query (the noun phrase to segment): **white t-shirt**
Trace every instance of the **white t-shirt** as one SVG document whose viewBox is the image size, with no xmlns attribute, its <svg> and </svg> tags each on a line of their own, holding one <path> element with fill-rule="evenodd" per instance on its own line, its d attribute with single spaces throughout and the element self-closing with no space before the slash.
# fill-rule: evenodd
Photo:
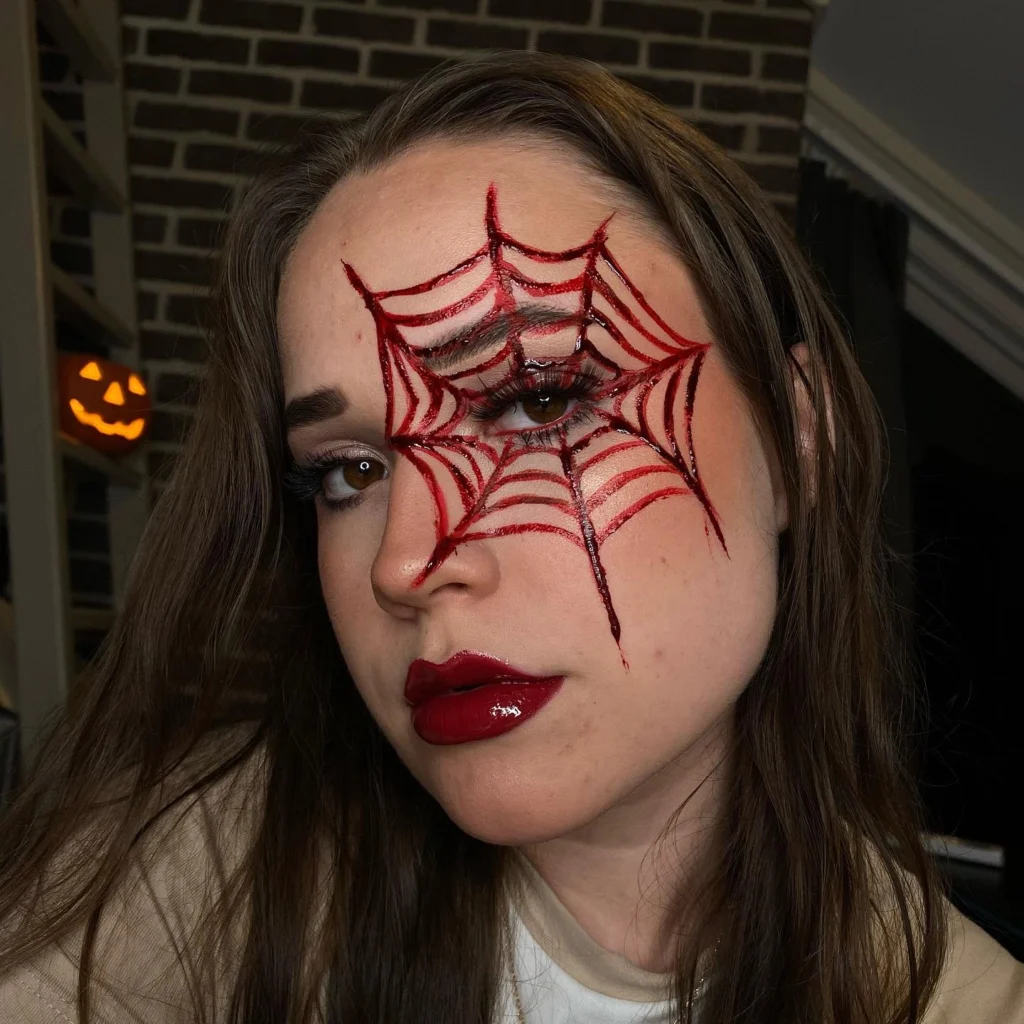
<svg viewBox="0 0 1024 1024">
<path fill-rule="evenodd" d="M 515 949 L 515 968 L 526 1024 L 673 1024 L 678 1018 L 675 1001 L 668 997 L 670 976 L 644 970 L 623 957 L 602 948 L 576 920 L 524 857 L 517 860 L 523 872 L 522 894 L 509 914 Z M 519 1024 L 510 986 L 511 980 L 506 973 L 498 1024 Z"/>
<path fill-rule="evenodd" d="M 519 916 L 514 914 L 513 925 L 520 998 L 527 1024 L 649 1024 L 672 1024 L 676 1019 L 675 1004 L 673 1000 L 637 1001 L 606 994 L 587 987 L 558 965 L 533 937 Z M 501 1024 L 517 1024 L 518 1019 L 507 977 L 503 1005 L 497 1020 Z"/>
</svg>

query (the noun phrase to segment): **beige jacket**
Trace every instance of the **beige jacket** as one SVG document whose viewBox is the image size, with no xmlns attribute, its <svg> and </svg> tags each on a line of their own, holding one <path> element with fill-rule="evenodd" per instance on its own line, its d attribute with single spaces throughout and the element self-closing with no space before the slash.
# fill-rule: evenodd
<svg viewBox="0 0 1024 1024">
<path fill-rule="evenodd" d="M 94 987 L 93 1017 L 100 1024 L 196 1024 L 190 999 L 190 982 L 199 988 L 211 1022 L 223 1021 L 232 967 L 225 956 L 221 975 L 188 978 L 180 967 L 176 949 L 186 946 L 201 912 L 217 889 L 222 870 L 236 861 L 251 826 L 252 788 L 233 780 L 190 807 L 186 813 L 166 823 L 154 842 L 147 868 L 111 907 L 100 929 L 96 962 L 105 966 Z M 948 964 L 922 1024 L 1024 1024 L 1024 967 L 982 930 L 946 903 L 951 940 Z M 608 985 L 626 985 L 623 998 L 632 998 L 659 979 L 596 945 L 539 879 L 524 901 L 520 916 L 537 943 L 568 973 L 593 989 L 608 991 Z M 76 1003 L 78 936 L 0 980 L 0 1024 L 79 1024 Z"/>
</svg>

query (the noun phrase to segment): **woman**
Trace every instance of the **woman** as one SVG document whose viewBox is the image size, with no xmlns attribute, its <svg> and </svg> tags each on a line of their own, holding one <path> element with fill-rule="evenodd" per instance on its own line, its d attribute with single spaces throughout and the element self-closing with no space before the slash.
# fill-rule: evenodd
<svg viewBox="0 0 1024 1024">
<path fill-rule="evenodd" d="M 302 144 L 254 183 L 236 212 L 221 262 L 209 373 L 187 450 L 146 534 L 124 612 L 91 677 L 77 692 L 2 835 L 4 1019 L 275 1022 L 598 1021 L 803 1022 L 1024 1021 L 1022 967 L 945 902 L 925 853 L 900 743 L 910 721 L 879 540 L 880 436 L 870 398 L 838 328 L 782 223 L 752 183 L 706 140 L 652 100 L 588 64 L 512 53 L 432 73 L 364 119 Z M 240 689 L 257 710 L 229 723 L 226 711 Z"/>
</svg>

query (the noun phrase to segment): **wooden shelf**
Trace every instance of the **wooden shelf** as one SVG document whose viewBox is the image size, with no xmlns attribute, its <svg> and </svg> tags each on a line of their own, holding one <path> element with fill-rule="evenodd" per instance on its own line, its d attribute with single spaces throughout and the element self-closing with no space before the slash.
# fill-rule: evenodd
<svg viewBox="0 0 1024 1024">
<path fill-rule="evenodd" d="M 124 347 L 133 347 L 135 340 L 133 332 L 119 317 L 101 304 L 70 276 L 51 264 L 50 272 L 58 318 L 68 321 L 92 339 L 109 342 Z"/>
<path fill-rule="evenodd" d="M 53 170 L 71 189 L 78 201 L 86 208 L 111 213 L 122 213 L 127 205 L 125 197 L 92 156 L 79 142 L 67 126 L 45 101 L 40 100 L 40 107 L 47 160 Z"/>
<path fill-rule="evenodd" d="M 72 0 L 37 0 L 36 6 L 38 16 L 59 46 L 68 56 L 73 66 L 85 79 L 109 82 L 116 80 L 118 68 L 117 61 L 104 44 L 89 21 Z"/>
<path fill-rule="evenodd" d="M 58 442 L 60 453 L 74 466 L 82 467 L 106 476 L 111 482 L 131 487 L 139 486 L 142 481 L 142 474 L 134 469 L 124 465 L 67 435 L 61 433 Z"/>
<path fill-rule="evenodd" d="M 103 631 L 108 630 L 112 624 L 116 614 L 113 608 L 95 607 L 76 607 L 71 610 L 71 622 L 73 630 Z"/>
<path fill-rule="evenodd" d="M 57 327 L 71 348 L 137 362 L 137 331 L 131 213 L 124 156 L 128 141 L 119 0 L 0 0 L 0 104 L 3 108 L 0 165 L 4 209 L 0 309 L 13 329 L 0 332 L 0 384 L 4 429 L 18 440 L 3 468 L 10 532 L 9 584 L 19 603 L 14 639 L 21 689 L 17 696 L 26 764 L 34 760 L 52 715 L 65 704 L 76 680 L 76 661 L 112 621 L 106 605 L 121 606 L 132 559 L 149 512 L 145 455 L 109 456 L 59 434 L 56 399 Z M 83 480 L 108 493 L 109 558 L 102 559 L 103 578 L 109 565 L 110 593 L 99 578 L 88 590 L 72 593 L 68 524 L 69 499 Z M 72 187 L 75 205 L 93 211 L 91 291 L 52 263 L 47 200 L 47 173 Z M 56 117 L 42 102 L 37 36 L 41 31 L 82 82 L 83 136 Z"/>
</svg>

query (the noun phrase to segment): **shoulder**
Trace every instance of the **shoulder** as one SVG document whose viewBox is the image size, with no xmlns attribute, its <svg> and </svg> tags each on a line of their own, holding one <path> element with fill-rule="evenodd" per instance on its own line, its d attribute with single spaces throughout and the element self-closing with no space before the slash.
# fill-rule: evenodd
<svg viewBox="0 0 1024 1024">
<path fill-rule="evenodd" d="M 946 931 L 946 954 L 938 981 L 925 1010 L 921 1024 L 1024 1024 L 1024 966 L 984 930 L 957 910 L 946 896 L 936 891 L 931 915 L 927 913 L 920 881 L 908 871 L 891 863 L 887 867 L 880 851 L 869 843 L 867 847 L 876 907 L 889 934 L 902 934 L 901 914 L 895 899 L 892 871 L 905 882 L 904 892 L 909 901 L 910 920 L 919 940 L 928 917 Z"/>
<path fill-rule="evenodd" d="M 135 846 L 118 884 L 105 898 L 95 943 L 92 994 L 93 1016 L 101 1023 L 134 1020 L 159 1023 L 195 1020 L 193 1000 L 197 983 L 218 1003 L 246 923 L 245 904 L 232 893 L 232 878 L 244 863 L 260 821 L 265 791 L 265 754 L 262 748 L 215 779 L 203 781 L 218 761 L 211 743 L 206 743 L 169 777 L 162 793 L 154 794 L 154 808 L 170 806 L 155 818 Z M 0 979 L 0 1020 L 77 1022 L 77 991 L 84 927 L 80 927 Z M 66 850 L 65 863 L 55 865 L 52 874 L 66 879 L 70 872 L 88 869 L 86 849 L 104 830 L 102 822 L 89 826 L 89 835 Z M 230 933 L 206 928 L 208 917 L 225 899 L 238 911 L 230 916 Z M 221 734 L 217 739 L 223 755 L 234 737 Z"/>
<path fill-rule="evenodd" d="M 949 938 L 949 950 L 940 980 L 921 1024 L 1024 1024 L 1024 966 L 986 932 L 944 900 Z"/>
<path fill-rule="evenodd" d="M 149 833 L 137 847 L 136 866 L 139 871 L 201 876 L 211 871 L 224 876 L 240 864 L 250 846 L 264 810 L 266 771 L 266 751 L 259 745 L 238 764 L 209 777 L 219 761 L 217 747 L 221 747 L 220 757 L 239 739 L 228 732 L 211 738 L 168 780 L 165 793 L 160 794 L 156 803 L 168 807 L 154 821 Z"/>
</svg>

